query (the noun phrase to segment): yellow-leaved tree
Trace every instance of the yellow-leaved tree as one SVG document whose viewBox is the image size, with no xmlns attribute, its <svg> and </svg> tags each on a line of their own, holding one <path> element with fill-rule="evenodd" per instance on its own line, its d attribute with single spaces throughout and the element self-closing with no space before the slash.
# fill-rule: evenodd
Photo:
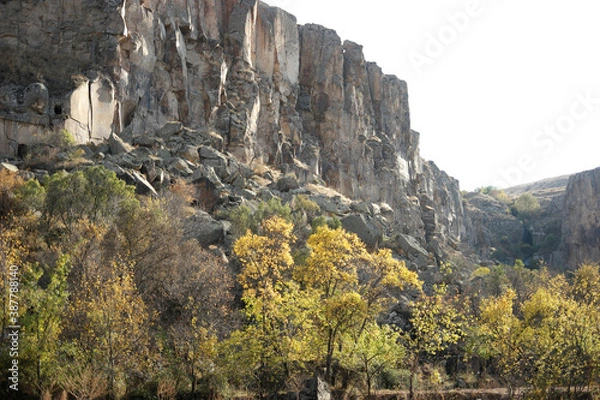
<svg viewBox="0 0 600 400">
<path fill-rule="evenodd" d="M 71 362 L 66 367 L 64 372 L 67 376 L 82 371 L 80 363 L 90 365 L 106 374 L 109 394 L 113 398 L 125 392 L 128 379 L 137 373 L 149 368 L 150 358 L 149 350 L 150 344 L 149 330 L 150 326 L 150 315 L 135 286 L 132 268 L 128 264 L 114 263 L 111 268 L 88 272 L 84 275 L 78 291 L 74 294 L 69 308 L 70 326 L 69 335 L 74 345 L 71 350 Z"/>
<path fill-rule="evenodd" d="M 364 244 L 355 234 L 347 232 L 341 228 L 333 229 L 323 225 L 306 241 L 310 252 L 305 264 L 296 268 L 294 276 L 303 286 L 314 289 L 319 293 L 321 300 L 319 307 L 316 311 L 317 325 L 320 329 L 319 335 L 323 341 L 323 361 L 326 380 L 332 381 L 334 373 L 333 368 L 337 353 L 344 349 L 344 336 L 349 335 L 357 340 L 372 340 L 363 336 L 363 332 L 369 322 L 376 321 L 380 314 L 394 297 L 393 292 L 411 286 L 420 290 L 420 283 L 416 273 L 408 270 L 403 262 L 393 258 L 391 250 L 383 249 L 369 255 Z"/>
<path fill-rule="evenodd" d="M 293 225 L 280 217 L 274 216 L 262 222 L 259 233 L 255 234 L 248 230 L 246 234 L 238 239 L 234 245 L 234 252 L 243 266 L 237 278 L 243 289 L 244 310 L 248 323 L 244 328 L 233 333 L 222 347 L 226 363 L 237 381 L 245 381 L 262 395 L 280 390 L 291 375 L 304 369 L 307 362 L 314 358 L 313 330 L 309 316 L 317 301 L 317 297 L 311 295 L 310 291 L 300 291 L 300 287 L 291 280 L 294 263 L 291 253 L 291 244 L 295 239 L 292 233 Z"/>
<path fill-rule="evenodd" d="M 404 340 L 409 351 L 409 367 L 410 371 L 409 392 L 409 398 L 414 399 L 414 384 L 422 356 L 434 356 L 444 351 L 450 346 L 457 343 L 466 335 L 467 316 L 460 312 L 456 305 L 457 299 L 448 295 L 446 285 L 434 286 L 434 294 L 430 296 L 423 295 L 412 305 L 411 328 L 404 336 Z"/>
</svg>

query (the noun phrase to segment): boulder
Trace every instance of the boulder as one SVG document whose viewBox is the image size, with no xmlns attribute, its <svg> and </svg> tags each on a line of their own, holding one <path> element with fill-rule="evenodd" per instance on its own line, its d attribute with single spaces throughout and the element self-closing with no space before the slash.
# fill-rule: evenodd
<svg viewBox="0 0 600 400">
<path fill-rule="evenodd" d="M 206 179 L 217 187 L 224 186 L 220 179 L 215 172 L 213 167 L 205 165 L 200 165 L 193 173 L 192 178 L 192 182 L 196 183 L 201 180 Z"/>
<path fill-rule="evenodd" d="M 206 146 L 201 146 L 199 150 L 198 150 L 200 161 L 204 166 L 212 167 L 219 179 L 224 180 L 230 175 L 229 165 L 228 160 L 226 156 L 220 152 L 210 147 Z"/>
<path fill-rule="evenodd" d="M 178 173 L 183 176 L 189 176 L 193 174 L 193 172 L 187 162 L 181 158 L 177 157 L 176 157 L 171 160 L 169 168 L 170 173 L 171 172 Z"/>
<path fill-rule="evenodd" d="M 329 385 L 325 381 L 320 378 L 312 378 L 307 380 L 304 387 L 299 394 L 299 400 L 331 400 L 331 391 Z"/>
<path fill-rule="evenodd" d="M 117 165 L 112 164 L 108 165 L 105 165 L 106 168 L 115 172 L 116 176 L 130 185 L 135 186 L 136 190 L 136 193 L 143 195 L 152 195 L 158 197 L 158 194 L 155 189 L 146 179 L 142 174 L 136 171 L 131 170 L 127 170 Z"/>
<path fill-rule="evenodd" d="M 14 173 L 18 173 L 19 172 L 19 168 L 16 166 L 12 164 L 6 162 L 2 162 L 1 164 L 0 162 L 0 171 L 3 170 L 7 170 Z"/>
<path fill-rule="evenodd" d="M 219 243 L 223 240 L 225 233 L 224 227 L 222 223 L 214 219 L 207 213 L 203 211 L 198 211 L 196 214 L 186 219 L 184 226 L 184 237 L 191 239 L 196 239 L 201 246 L 206 247 L 214 244 Z"/>
<path fill-rule="evenodd" d="M 407 255 L 409 259 L 416 262 L 420 266 L 425 265 L 429 256 L 428 252 L 423 248 L 415 237 L 405 234 L 399 234 L 395 236 L 395 240 L 399 248 Z"/>
<path fill-rule="evenodd" d="M 294 190 L 300 188 L 300 185 L 297 179 L 294 175 L 286 175 L 278 180 L 276 184 L 276 189 L 281 192 L 289 192 L 290 190 Z"/>
<path fill-rule="evenodd" d="M 108 144 L 109 144 L 111 154 L 116 155 L 132 152 L 133 147 L 122 140 L 120 137 L 113 133 L 109 138 Z"/>
<path fill-rule="evenodd" d="M 346 230 L 355 233 L 369 248 L 375 248 L 380 242 L 383 236 L 382 232 L 373 224 L 371 218 L 361 214 L 353 214 L 345 217 L 341 219 L 342 227 Z"/>
<path fill-rule="evenodd" d="M 179 156 L 184 159 L 193 163 L 198 163 L 200 159 L 199 156 L 197 147 L 192 145 L 185 145 L 183 149 L 179 152 Z"/>
<path fill-rule="evenodd" d="M 183 124 L 178 121 L 171 121 L 162 126 L 160 129 L 156 131 L 156 135 L 163 139 L 167 139 L 175 135 L 180 133 L 183 129 Z"/>
</svg>

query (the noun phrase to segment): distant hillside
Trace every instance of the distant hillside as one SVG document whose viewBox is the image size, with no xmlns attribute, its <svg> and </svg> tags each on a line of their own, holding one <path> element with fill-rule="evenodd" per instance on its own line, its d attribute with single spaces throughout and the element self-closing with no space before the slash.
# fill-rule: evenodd
<svg viewBox="0 0 600 400">
<path fill-rule="evenodd" d="M 573 269 L 583 262 L 589 261 L 596 262 L 600 260 L 600 182 L 600 168 L 591 171 L 557 177 L 504 189 L 505 197 L 498 191 L 469 193 L 465 195 L 465 210 L 467 231 L 471 233 L 466 241 L 472 251 L 484 261 L 512 263 L 516 259 L 524 259 L 529 266 L 537 266 L 546 264 L 557 269 Z M 514 206 L 516 199 L 525 194 L 531 194 L 540 204 L 539 210 L 530 215 L 519 215 Z"/>
<path fill-rule="evenodd" d="M 538 198 L 552 198 L 563 193 L 566 189 L 571 175 L 564 175 L 558 177 L 550 178 L 535 182 L 520 185 L 504 189 L 505 193 L 512 197 L 517 197 L 524 193 L 530 193 Z"/>
</svg>

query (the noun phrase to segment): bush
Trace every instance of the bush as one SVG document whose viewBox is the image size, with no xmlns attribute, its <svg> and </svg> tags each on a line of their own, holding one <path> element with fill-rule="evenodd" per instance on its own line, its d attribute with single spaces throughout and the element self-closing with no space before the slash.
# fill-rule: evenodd
<svg viewBox="0 0 600 400">
<path fill-rule="evenodd" d="M 75 141 L 73 137 L 68 131 L 63 129 L 59 131 L 48 131 L 43 134 L 34 136 L 24 155 L 25 164 L 29 167 L 38 167 L 50 169 L 56 165 L 60 161 L 72 160 L 83 157 L 84 153 L 78 149 L 73 148 Z M 59 153 L 65 153 L 66 157 L 59 160 Z"/>
<path fill-rule="evenodd" d="M 100 166 L 93 166 L 73 173 L 59 172 L 47 177 L 44 182 L 46 193 L 44 208 L 45 216 L 49 222 L 60 221 L 69 229 L 76 222 L 83 219 L 88 219 L 93 222 L 103 220 L 118 221 L 133 209 L 139 207 L 139 203 L 134 193 L 136 189 L 118 178 L 114 172 Z"/>
<path fill-rule="evenodd" d="M 532 194 L 528 193 L 524 193 L 518 197 L 513 206 L 513 214 L 521 219 L 528 218 L 535 216 L 540 210 L 540 206 L 539 202 Z"/>
<path fill-rule="evenodd" d="M 387 369 L 379 375 L 378 386 L 380 389 L 391 390 L 400 390 L 405 389 L 409 387 L 410 377 L 410 371 L 403 369 Z"/>
<path fill-rule="evenodd" d="M 21 207 L 21 205 L 16 195 L 16 190 L 23 186 L 24 182 L 22 178 L 17 174 L 3 168 L 0 172 L 0 216 L 4 216 L 9 215 L 14 212 L 18 212 Z"/>
<path fill-rule="evenodd" d="M 318 204 L 311 200 L 305 195 L 297 195 L 292 202 L 294 211 L 301 211 L 305 212 L 309 221 L 311 221 L 314 217 L 320 213 L 320 208 Z"/>
<path fill-rule="evenodd" d="M 313 219 L 311 225 L 312 229 L 312 233 L 316 233 L 317 229 L 322 226 L 326 226 L 331 229 L 334 230 L 342 226 L 341 221 L 336 217 L 327 217 L 322 215 Z"/>
<path fill-rule="evenodd" d="M 289 222 L 293 222 L 292 210 L 288 204 L 282 204 L 281 199 L 273 197 L 269 201 L 259 203 L 256 210 L 252 211 L 250 207 L 246 205 L 239 206 L 225 213 L 224 217 L 232 222 L 234 235 L 237 237 L 244 235 L 249 228 L 254 233 L 258 233 L 260 228 L 261 222 L 273 216 L 278 216 Z"/>
</svg>

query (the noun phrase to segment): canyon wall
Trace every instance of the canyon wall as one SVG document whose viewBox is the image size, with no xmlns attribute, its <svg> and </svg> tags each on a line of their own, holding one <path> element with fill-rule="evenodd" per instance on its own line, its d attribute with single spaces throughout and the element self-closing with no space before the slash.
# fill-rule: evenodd
<svg viewBox="0 0 600 400">
<path fill-rule="evenodd" d="M 600 262 L 600 168 L 572 175 L 567 186 L 564 202 L 564 217 L 562 225 L 562 249 L 564 253 L 566 265 L 573 270 L 582 263 L 590 262 L 595 263 Z"/>
<path fill-rule="evenodd" d="M 255 0 L 23 0 L 0 1 L 0 49 L 5 57 L 0 58 L 0 153 L 12 156 L 47 130 L 67 129 L 78 142 L 99 142 L 115 134 L 134 144 L 171 121 L 179 121 L 189 128 L 222 138 L 222 149 L 245 163 L 263 162 L 296 174 L 303 184 L 319 180 L 350 198 L 389 204 L 394 209 L 393 226 L 396 232 L 413 236 L 426 248 L 439 256 L 441 245 L 458 242 L 463 232 L 463 209 L 458 182 L 419 156 L 419 134 L 411 129 L 407 86 L 405 82 L 384 72 L 375 64 L 365 60 L 360 44 L 342 41 L 334 31 L 318 25 L 298 25 L 293 15 Z"/>
</svg>

